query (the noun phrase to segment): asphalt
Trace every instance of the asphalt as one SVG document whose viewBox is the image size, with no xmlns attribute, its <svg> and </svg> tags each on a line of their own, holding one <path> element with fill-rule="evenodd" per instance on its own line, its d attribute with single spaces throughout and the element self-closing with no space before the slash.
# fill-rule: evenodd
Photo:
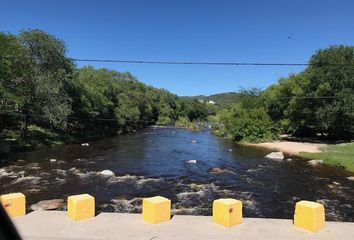
<svg viewBox="0 0 354 240">
<path fill-rule="evenodd" d="M 69 219 L 64 211 L 35 211 L 23 216 L 13 218 L 14 223 L 24 240 L 85 239 L 85 240 L 98 239 L 160 240 L 163 239 L 196 240 L 217 239 L 224 240 L 247 239 L 251 240 L 270 239 L 284 239 L 288 240 L 297 239 L 336 239 L 345 240 L 354 239 L 354 223 L 326 222 L 326 227 L 317 233 L 312 233 L 296 227 L 292 225 L 292 220 L 276 219 L 248 218 L 244 218 L 241 224 L 228 228 L 212 222 L 212 218 L 208 216 L 187 216 L 177 215 L 172 217 L 171 221 L 155 225 L 150 224 L 143 221 L 141 214 L 109 213 L 102 213 L 91 219 L 80 221 L 73 221 Z"/>
</svg>

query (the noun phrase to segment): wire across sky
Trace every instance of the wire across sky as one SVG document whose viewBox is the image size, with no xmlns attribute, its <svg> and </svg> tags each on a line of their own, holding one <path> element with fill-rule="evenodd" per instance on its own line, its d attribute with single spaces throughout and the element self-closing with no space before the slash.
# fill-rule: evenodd
<svg viewBox="0 0 354 240">
<path fill-rule="evenodd" d="M 203 65 L 226 66 L 306 66 L 329 67 L 339 66 L 346 67 L 354 67 L 353 64 L 329 63 L 314 64 L 312 63 L 295 63 L 287 62 L 289 63 L 271 62 L 228 62 L 224 61 L 220 62 L 206 61 L 165 61 L 143 60 L 135 60 L 113 59 L 104 59 L 82 58 L 73 58 L 69 57 L 70 60 L 76 62 L 87 62 L 110 63 L 116 63 L 139 64 L 149 64 L 172 65 Z M 6 59 L 8 60 L 16 58 L 12 56 L 1 56 L 0 54 L 0 59 Z"/>
</svg>

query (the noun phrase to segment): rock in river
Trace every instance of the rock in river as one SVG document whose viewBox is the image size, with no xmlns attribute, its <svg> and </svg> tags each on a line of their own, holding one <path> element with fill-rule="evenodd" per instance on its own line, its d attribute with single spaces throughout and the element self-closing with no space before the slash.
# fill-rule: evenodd
<svg viewBox="0 0 354 240">
<path fill-rule="evenodd" d="M 354 181 L 354 176 L 350 176 L 346 178 L 349 179 L 347 180 Z"/>
<path fill-rule="evenodd" d="M 228 173 L 229 174 L 235 175 L 235 171 L 234 173 L 233 171 L 220 168 L 212 168 L 209 172 L 209 173 L 214 174 Z"/>
<path fill-rule="evenodd" d="M 311 160 L 307 162 L 309 165 L 315 166 L 319 164 L 323 164 L 325 162 L 322 160 Z"/>
<path fill-rule="evenodd" d="M 187 160 L 186 163 L 192 164 L 196 164 L 197 162 L 197 160 Z"/>
<path fill-rule="evenodd" d="M 35 211 L 38 210 L 51 210 L 58 209 L 64 206 L 64 200 L 62 199 L 54 199 L 50 200 L 44 200 L 32 205 L 31 204 L 31 209 Z"/>
<path fill-rule="evenodd" d="M 100 172 L 101 175 L 106 176 L 114 176 L 115 174 L 110 170 L 104 170 Z"/>
<path fill-rule="evenodd" d="M 275 160 L 283 160 L 284 158 L 284 156 L 282 152 L 272 152 L 268 154 L 265 156 L 265 158 Z"/>
</svg>

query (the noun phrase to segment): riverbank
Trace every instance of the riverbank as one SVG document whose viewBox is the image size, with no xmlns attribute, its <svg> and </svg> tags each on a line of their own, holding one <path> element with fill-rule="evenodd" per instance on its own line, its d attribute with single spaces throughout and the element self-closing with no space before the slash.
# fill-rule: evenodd
<svg viewBox="0 0 354 240">
<path fill-rule="evenodd" d="M 12 153 L 17 152 L 21 152 L 34 150 L 39 148 L 55 146 L 72 143 L 79 141 L 79 138 L 72 136 L 68 134 L 62 134 L 53 132 L 46 129 L 32 125 L 28 127 L 26 138 L 22 137 L 20 130 L 5 130 L 1 133 L 0 138 L 0 157 Z"/>
<path fill-rule="evenodd" d="M 50 131 L 49 129 L 39 127 L 35 125 L 29 125 L 26 138 L 23 137 L 20 130 L 4 130 L 0 135 L 0 157 L 2 157 L 12 153 L 21 152 L 31 151 L 42 148 L 58 146 L 62 145 L 80 143 L 88 141 L 98 140 L 107 137 L 111 137 L 128 133 L 135 132 L 136 130 L 119 134 L 103 135 L 81 135 L 77 133 L 59 132 Z M 160 128 L 180 128 L 187 129 L 193 131 L 199 131 L 207 126 L 203 123 L 199 124 L 191 122 L 187 124 L 176 123 L 175 124 L 167 125 L 159 124 L 161 125 L 152 125 L 145 127 Z M 143 128 L 138 130 L 145 129 Z"/>
<path fill-rule="evenodd" d="M 248 143 L 244 145 L 256 147 L 265 148 L 270 150 L 279 151 L 292 155 L 303 157 L 309 159 L 318 159 L 323 160 L 325 164 L 343 168 L 348 171 L 354 172 L 354 143 L 350 143 L 332 144 L 334 145 L 327 144 L 323 144 L 302 142 L 280 141 L 273 141 L 275 142 L 253 143 Z"/>
<path fill-rule="evenodd" d="M 323 147 L 323 151 L 318 153 L 304 152 L 300 153 L 300 156 L 303 157 L 311 159 L 320 159 L 324 160 L 325 164 L 342 167 L 347 170 L 354 173 L 354 143 L 340 143 L 342 144 L 327 145 Z"/>
<path fill-rule="evenodd" d="M 20 130 L 4 130 L 0 135 L 0 157 L 5 156 L 12 153 L 21 152 L 31 151 L 36 150 L 41 148 L 58 146 L 62 145 L 80 143 L 88 141 L 98 140 L 105 137 L 110 137 L 119 135 L 121 134 L 104 134 L 98 135 L 80 134 L 76 132 L 72 133 L 66 132 L 58 132 L 52 131 L 48 129 L 39 127 L 35 125 L 30 125 L 27 131 L 26 138 L 23 137 Z M 130 131 L 134 132 L 135 130 Z"/>
<path fill-rule="evenodd" d="M 314 153 L 318 153 L 322 152 L 322 149 L 326 147 L 326 144 L 321 144 L 311 143 L 301 142 L 281 141 L 273 141 L 275 142 L 254 143 L 248 143 L 245 145 L 251 146 L 265 148 L 272 150 L 279 151 L 292 155 L 298 155 L 302 152 Z"/>
</svg>

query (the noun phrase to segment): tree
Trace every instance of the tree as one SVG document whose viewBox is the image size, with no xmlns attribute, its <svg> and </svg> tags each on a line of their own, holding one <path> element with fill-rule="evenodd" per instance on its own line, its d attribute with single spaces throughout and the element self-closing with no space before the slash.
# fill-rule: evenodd
<svg viewBox="0 0 354 240">
<path fill-rule="evenodd" d="M 236 141 L 257 142 L 272 140 L 277 138 L 278 129 L 275 127 L 273 122 L 262 105 L 263 103 L 260 97 L 261 93 L 260 89 L 250 89 L 241 91 L 238 102 L 233 105 L 231 109 L 224 109 L 217 114 L 218 124 L 216 129 L 216 133 L 226 136 Z"/>
<path fill-rule="evenodd" d="M 317 51 L 310 59 L 310 66 L 299 74 L 292 74 L 287 78 L 279 80 L 278 84 L 272 85 L 263 93 L 265 107 L 272 119 L 280 124 L 285 132 L 292 133 L 299 136 L 314 136 L 318 133 L 332 139 L 351 139 L 354 135 L 354 62 L 354 47 L 344 46 L 331 46 L 329 48 Z"/>
<path fill-rule="evenodd" d="M 65 129 L 67 122 L 67 117 L 70 113 L 70 100 L 66 93 L 66 89 L 71 84 L 71 80 L 74 69 L 74 65 L 65 55 L 66 50 L 64 43 L 60 40 L 40 30 L 23 31 L 19 36 L 18 40 L 24 50 L 21 56 L 21 62 L 24 67 L 24 71 L 19 74 L 18 78 L 12 79 L 12 81 L 18 81 L 24 88 L 22 89 L 23 103 L 21 107 L 21 113 L 24 114 L 24 135 L 26 135 L 27 127 L 30 122 L 41 123 L 50 127 L 61 129 Z"/>
</svg>

